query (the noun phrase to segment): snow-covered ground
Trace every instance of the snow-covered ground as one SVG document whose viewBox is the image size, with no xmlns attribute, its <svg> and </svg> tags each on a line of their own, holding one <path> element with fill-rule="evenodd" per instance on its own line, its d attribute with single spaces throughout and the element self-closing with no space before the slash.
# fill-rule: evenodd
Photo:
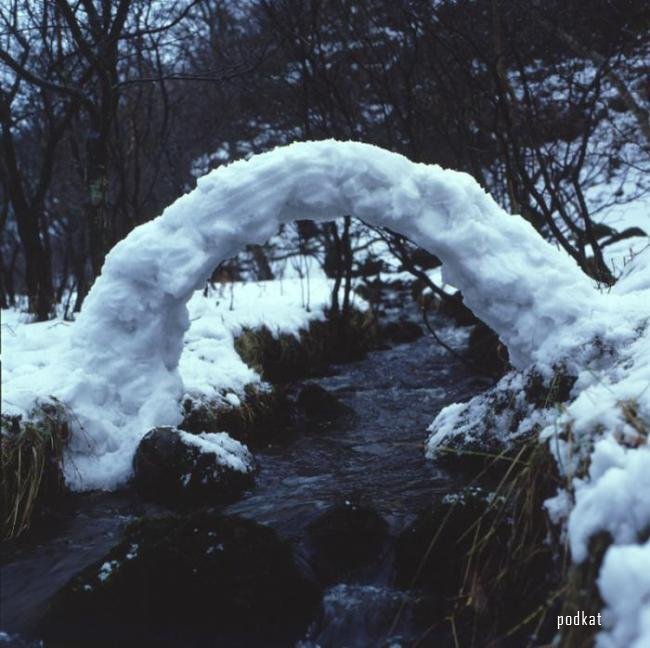
<svg viewBox="0 0 650 648">
<path fill-rule="evenodd" d="M 196 401 L 224 402 L 237 407 L 246 385 L 261 383 L 260 376 L 243 362 L 234 347 L 235 337 L 245 328 L 267 327 L 274 333 L 298 334 L 312 320 L 324 318 L 324 310 L 329 304 L 332 284 L 324 275 L 312 270 L 310 279 L 290 278 L 274 281 L 225 284 L 195 292 L 188 303 L 190 327 L 185 336 L 179 367 L 184 393 Z M 83 385 L 71 390 L 75 378 L 74 365 L 69 361 L 77 324 L 59 319 L 41 323 L 30 323 L 30 316 L 15 310 L 2 310 L 2 412 L 8 415 L 21 414 L 27 418 L 36 401 L 54 397 L 69 406 L 70 399 L 83 393 Z M 132 459 L 137 443 L 155 422 L 155 411 L 149 426 L 129 426 L 127 420 L 121 431 L 109 438 L 84 427 L 74 441 L 69 453 L 66 474 L 70 487 L 84 489 L 115 487 L 130 476 Z M 120 405 L 108 401 L 97 404 L 94 416 L 98 419 L 109 419 Z M 172 424 L 172 420 L 159 420 L 159 424 Z M 78 416 L 71 407 L 71 416 Z"/>
</svg>

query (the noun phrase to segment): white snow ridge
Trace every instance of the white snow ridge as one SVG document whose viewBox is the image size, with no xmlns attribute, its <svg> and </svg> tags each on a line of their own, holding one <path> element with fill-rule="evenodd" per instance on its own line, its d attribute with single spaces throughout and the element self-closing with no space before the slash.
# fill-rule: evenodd
<svg viewBox="0 0 650 648">
<path fill-rule="evenodd" d="M 461 289 L 470 308 L 500 334 L 517 366 L 529 365 L 544 350 L 567 341 L 557 332 L 571 327 L 573 342 L 580 342 L 578 324 L 586 313 L 599 314 L 601 297 L 571 259 L 543 240 L 525 220 L 507 215 L 470 175 L 417 163 L 368 144 L 327 141 L 295 144 L 222 167 L 201 178 L 196 189 L 177 200 L 157 218 L 137 228 L 109 252 L 102 273 L 90 291 L 70 339 L 70 351 L 56 355 L 68 359 L 69 367 L 50 391 L 73 410 L 84 433 L 76 435 L 70 449 L 75 470 L 67 476 L 76 488 L 111 487 L 128 477 L 134 447 L 145 432 L 156 425 L 175 425 L 180 422 L 179 401 L 184 389 L 178 367 L 188 323 L 187 302 L 220 262 L 233 256 L 247 244 L 264 242 L 276 232 L 279 223 L 299 218 L 326 220 L 348 214 L 395 229 L 442 259 L 447 281 Z"/>
<path fill-rule="evenodd" d="M 544 422 L 543 439 L 549 440 L 562 471 L 570 477 L 578 459 L 593 452 L 589 474 L 575 482 L 575 507 L 567 512 L 569 538 L 575 560 L 581 560 L 590 534 L 606 528 L 613 537 L 598 581 L 603 599 L 605 629 L 599 636 L 599 646 L 650 646 L 650 581 L 634 571 L 634 565 L 650 564 L 650 542 L 640 543 L 650 528 L 650 490 L 642 489 L 650 474 L 650 448 L 639 422 L 650 420 L 649 252 L 642 253 L 609 295 L 598 291 L 570 258 L 538 235 L 528 221 L 505 213 L 470 175 L 414 162 L 366 143 L 327 141 L 294 144 L 219 168 L 200 179 L 196 189 L 178 199 L 157 218 L 135 229 L 108 254 L 101 275 L 88 295 L 79 318 L 61 338 L 55 354 L 40 358 L 38 395 L 57 397 L 74 413 L 67 477 L 73 489 L 113 488 L 130 477 L 132 456 L 141 437 L 154 426 L 179 424 L 184 387 L 178 367 L 189 322 L 187 303 L 220 262 L 233 256 L 247 244 L 266 242 L 283 222 L 299 219 L 330 220 L 347 214 L 395 230 L 442 259 L 444 281 L 461 289 L 467 306 L 498 333 L 518 371 L 533 367 L 546 376 L 561 361 L 577 379 L 569 405 Z M 433 423 L 429 454 L 454 431 L 469 407 L 455 404 L 442 411 Z M 4 383 L 3 408 L 27 411 L 26 374 L 16 375 Z M 229 371 L 233 363 L 221 364 L 217 339 L 206 351 L 215 371 Z M 553 435 L 570 424 L 576 447 L 568 448 Z M 551 508 L 560 520 L 557 502 L 572 503 L 561 495 Z M 481 411 L 478 400 L 471 411 Z"/>
</svg>

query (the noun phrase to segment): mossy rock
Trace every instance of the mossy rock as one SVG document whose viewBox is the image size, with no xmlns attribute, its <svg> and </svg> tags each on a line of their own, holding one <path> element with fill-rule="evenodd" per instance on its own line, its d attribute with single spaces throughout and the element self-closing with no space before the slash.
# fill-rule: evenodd
<svg viewBox="0 0 650 648">
<path fill-rule="evenodd" d="M 492 528 L 496 520 L 495 512 L 491 510 L 489 493 L 480 489 L 469 488 L 457 493 L 449 494 L 438 503 L 421 512 L 415 520 L 398 537 L 395 547 L 395 581 L 397 586 L 403 589 L 416 588 L 443 598 L 454 598 L 462 588 L 466 564 L 477 538 L 489 530 L 501 538 L 506 538 L 506 529 L 500 526 L 496 530 Z"/>
<path fill-rule="evenodd" d="M 322 423 L 331 422 L 353 411 L 345 405 L 331 393 L 319 385 L 314 383 L 307 383 L 299 389 L 296 399 L 296 406 L 298 414 L 304 417 L 309 422 Z"/>
<path fill-rule="evenodd" d="M 298 570 L 290 547 L 269 528 L 235 516 L 224 516 L 209 512 L 201 512 L 189 517 L 140 520 L 128 529 L 122 542 L 101 560 L 86 569 L 63 588 L 53 600 L 39 629 L 48 646 L 201 646 L 210 645 L 291 646 L 302 636 L 320 601 L 320 589 Z"/>
<path fill-rule="evenodd" d="M 183 403 L 184 418 L 178 428 L 197 434 L 204 432 L 226 432 L 234 438 L 252 448 L 265 447 L 272 443 L 285 441 L 291 434 L 290 429 L 293 422 L 293 408 L 282 388 L 267 388 L 250 385 L 245 388 L 245 396 L 240 405 L 232 405 L 226 402 L 196 402 L 188 398 Z"/>
<path fill-rule="evenodd" d="M 133 460 L 134 474 L 133 482 L 139 493 L 146 498 L 173 506 L 184 506 L 205 504 L 230 503 L 237 500 L 245 490 L 254 484 L 254 459 L 247 449 L 232 439 L 228 439 L 229 450 L 224 450 L 214 443 L 206 448 L 214 447 L 215 451 L 211 452 L 191 442 L 195 437 L 171 427 L 159 427 L 151 430 L 140 441 Z M 218 452 L 243 463 L 244 470 L 237 470 L 226 461 L 219 460 Z M 219 438 L 228 438 L 221 434 Z"/>
</svg>

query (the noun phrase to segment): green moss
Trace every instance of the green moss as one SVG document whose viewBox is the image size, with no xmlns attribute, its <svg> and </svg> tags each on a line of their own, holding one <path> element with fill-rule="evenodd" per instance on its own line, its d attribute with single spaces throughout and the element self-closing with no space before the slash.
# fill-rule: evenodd
<svg viewBox="0 0 650 648">
<path fill-rule="evenodd" d="M 37 406 L 26 421 L 19 416 L 1 416 L 2 486 L 0 497 L 2 508 L 2 539 L 8 539 L 17 537 L 29 528 L 35 512 L 40 505 L 63 492 L 62 455 L 69 436 L 67 418 L 63 409 L 59 404 L 48 403 Z"/>
</svg>

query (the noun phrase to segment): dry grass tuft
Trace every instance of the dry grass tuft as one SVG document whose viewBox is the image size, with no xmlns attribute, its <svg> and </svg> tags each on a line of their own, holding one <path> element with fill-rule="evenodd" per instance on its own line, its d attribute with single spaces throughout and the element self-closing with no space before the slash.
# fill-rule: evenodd
<svg viewBox="0 0 650 648">
<path fill-rule="evenodd" d="M 546 447 L 534 435 L 520 443 L 515 454 L 505 458 L 501 456 L 493 460 L 500 462 L 507 461 L 509 465 L 482 513 L 464 533 L 473 540 L 465 558 L 463 580 L 450 615 L 453 626 L 464 629 L 465 645 L 477 647 L 486 636 L 514 640 L 521 646 L 536 645 L 540 639 L 552 637 L 555 627 L 555 612 L 558 608 L 567 571 L 566 547 L 556 542 L 548 542 L 556 535 L 543 506 L 544 501 L 553 495 L 561 484 L 554 459 Z"/>
<path fill-rule="evenodd" d="M 69 436 L 67 417 L 63 407 L 56 403 L 39 404 L 26 422 L 19 416 L 14 417 L 1 415 L 1 455 L 2 475 L 0 499 L 2 506 L 2 539 L 16 538 L 29 528 L 37 507 L 45 497 L 62 491 L 63 486 L 62 465 L 62 455 Z"/>
<path fill-rule="evenodd" d="M 235 348 L 244 361 L 261 375 L 263 379 L 273 383 L 286 383 L 322 373 L 332 362 L 343 362 L 362 358 L 368 350 L 377 346 L 379 335 L 377 323 L 371 312 L 350 311 L 345 318 L 335 318 L 322 321 L 313 321 L 297 336 L 286 334 L 275 335 L 266 327 L 255 329 L 246 329 L 235 339 Z"/>
</svg>

